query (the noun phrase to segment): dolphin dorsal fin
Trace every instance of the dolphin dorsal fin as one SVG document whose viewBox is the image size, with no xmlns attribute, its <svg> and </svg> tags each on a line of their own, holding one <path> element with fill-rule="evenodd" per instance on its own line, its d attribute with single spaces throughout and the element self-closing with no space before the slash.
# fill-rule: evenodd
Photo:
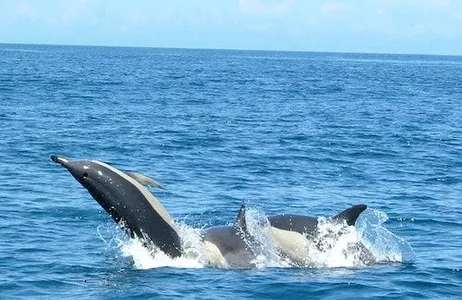
<svg viewBox="0 0 462 300">
<path fill-rule="evenodd" d="M 247 229 L 246 224 L 245 211 L 245 207 L 244 203 L 242 203 L 237 217 L 235 223 L 235 227 L 242 230 L 242 231 L 246 232 Z"/>
<path fill-rule="evenodd" d="M 132 172 L 127 172 L 126 174 L 128 175 L 140 183 L 140 184 L 158 188 L 162 189 L 166 189 L 165 188 L 163 185 L 156 181 L 140 173 Z"/>
<path fill-rule="evenodd" d="M 366 210 L 367 206 L 363 204 L 358 204 L 360 205 L 355 205 L 341 212 L 334 217 L 333 216 L 333 220 L 337 220 L 342 221 L 340 220 L 345 220 L 347 224 L 347 225 L 351 226 L 356 224 L 355 223 L 360 214 L 365 210 Z"/>
</svg>

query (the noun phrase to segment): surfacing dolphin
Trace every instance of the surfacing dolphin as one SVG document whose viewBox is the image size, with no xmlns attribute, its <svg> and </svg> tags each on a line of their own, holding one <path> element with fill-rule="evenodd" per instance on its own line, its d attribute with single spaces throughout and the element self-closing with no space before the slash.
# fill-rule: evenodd
<svg viewBox="0 0 462 300">
<path fill-rule="evenodd" d="M 319 251 L 326 251 L 333 246 L 332 243 L 323 243 L 323 239 L 328 238 L 335 242 L 344 232 L 347 226 L 354 226 L 359 215 L 368 208 L 363 204 L 359 204 L 346 209 L 333 217 L 325 220 L 333 225 L 342 225 L 339 231 L 329 232 L 327 237 L 320 236 L 319 229 L 320 222 L 319 218 L 301 215 L 287 214 L 273 216 L 269 216 L 268 220 L 271 225 L 271 236 L 278 248 L 280 255 L 287 258 L 295 265 L 306 266 L 311 264 L 309 249 L 306 242 L 317 242 L 316 247 Z M 375 259 L 371 252 L 360 242 L 356 242 L 349 245 L 358 256 L 359 260 L 364 264 L 371 264 L 375 262 Z"/>
<path fill-rule="evenodd" d="M 51 160 L 65 167 L 78 182 L 89 191 L 92 196 L 118 224 L 123 224 L 130 236 L 139 238 L 148 248 L 154 245 L 172 258 L 178 257 L 183 254 L 181 239 L 171 216 L 157 199 L 144 185 L 163 188 L 159 183 L 142 174 L 124 172 L 100 161 L 94 160 L 70 160 L 53 154 Z M 244 206 L 242 205 L 234 226 L 218 226 L 205 229 L 202 233 L 202 241 L 211 265 L 227 267 L 252 267 L 257 254 L 250 245 L 255 241 L 247 229 Z M 270 224 L 271 236 L 280 254 L 292 261 L 296 265 L 304 265 L 306 258 L 309 254 L 304 246 L 306 241 L 314 238 L 318 230 L 318 218 L 298 215 L 278 215 L 267 218 Z M 354 225 L 358 217 L 367 207 L 363 205 L 356 205 L 347 209 L 330 219 L 334 223 L 344 223 L 349 226 Z M 358 249 L 365 258 L 372 262 L 372 256 L 362 244 Z"/>
</svg>

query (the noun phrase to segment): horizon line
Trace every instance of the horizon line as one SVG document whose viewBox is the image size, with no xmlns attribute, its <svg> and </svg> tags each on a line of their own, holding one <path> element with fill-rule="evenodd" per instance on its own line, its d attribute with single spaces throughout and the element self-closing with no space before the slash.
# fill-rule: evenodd
<svg viewBox="0 0 462 300">
<path fill-rule="evenodd" d="M 234 48 L 225 48 L 203 47 L 204 48 L 196 47 L 180 47 L 158 46 L 143 46 L 125 45 L 79 44 L 67 44 L 37 43 L 15 42 L 0 42 L 0 45 L 19 45 L 42 46 L 74 47 L 79 47 L 124 48 L 136 48 L 159 49 L 193 50 L 204 50 L 227 51 L 270 52 L 302 53 L 320 53 L 343 54 L 353 54 L 376 55 L 393 55 L 402 56 L 406 55 L 411 56 L 433 56 L 456 57 L 462 57 L 462 54 L 443 54 L 421 53 L 401 52 L 397 53 L 381 52 L 367 52 L 339 51 L 306 50 L 291 50 L 269 49 L 256 49 Z"/>
</svg>

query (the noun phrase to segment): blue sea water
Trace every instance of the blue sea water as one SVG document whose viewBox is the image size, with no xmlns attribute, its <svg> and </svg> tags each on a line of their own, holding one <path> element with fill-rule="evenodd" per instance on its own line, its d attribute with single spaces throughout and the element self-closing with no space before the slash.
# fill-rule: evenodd
<svg viewBox="0 0 462 300">
<path fill-rule="evenodd" d="M 441 56 L 239 51 L 22 45 L 0 44 L 0 299 L 123 299 L 127 298 L 242 299 L 461 299 L 462 282 L 462 57 Z M 125 170 L 134 170 L 152 176 L 168 188 L 164 191 L 153 191 L 177 222 L 193 227 L 228 224 L 234 220 L 241 202 L 267 215 L 284 212 L 329 217 L 353 204 L 365 203 L 370 209 L 389 216 L 383 226 L 412 247 L 414 258 L 379 263 L 371 266 L 347 266 L 307 268 L 265 267 L 242 270 L 198 267 L 187 262 L 164 266 L 151 261 L 129 241 L 85 190 L 63 169 L 50 162 L 50 154 L 103 160 Z"/>
</svg>

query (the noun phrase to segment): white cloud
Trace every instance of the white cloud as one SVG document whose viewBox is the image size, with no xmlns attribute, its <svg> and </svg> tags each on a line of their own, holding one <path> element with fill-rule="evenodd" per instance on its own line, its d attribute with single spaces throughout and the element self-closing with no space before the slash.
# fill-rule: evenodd
<svg viewBox="0 0 462 300">
<path fill-rule="evenodd" d="M 238 0 L 238 6 L 241 11 L 245 13 L 251 14 L 270 15 L 279 15 L 287 13 L 291 8 L 293 6 L 294 0 L 271 1 L 272 0 Z"/>
</svg>

